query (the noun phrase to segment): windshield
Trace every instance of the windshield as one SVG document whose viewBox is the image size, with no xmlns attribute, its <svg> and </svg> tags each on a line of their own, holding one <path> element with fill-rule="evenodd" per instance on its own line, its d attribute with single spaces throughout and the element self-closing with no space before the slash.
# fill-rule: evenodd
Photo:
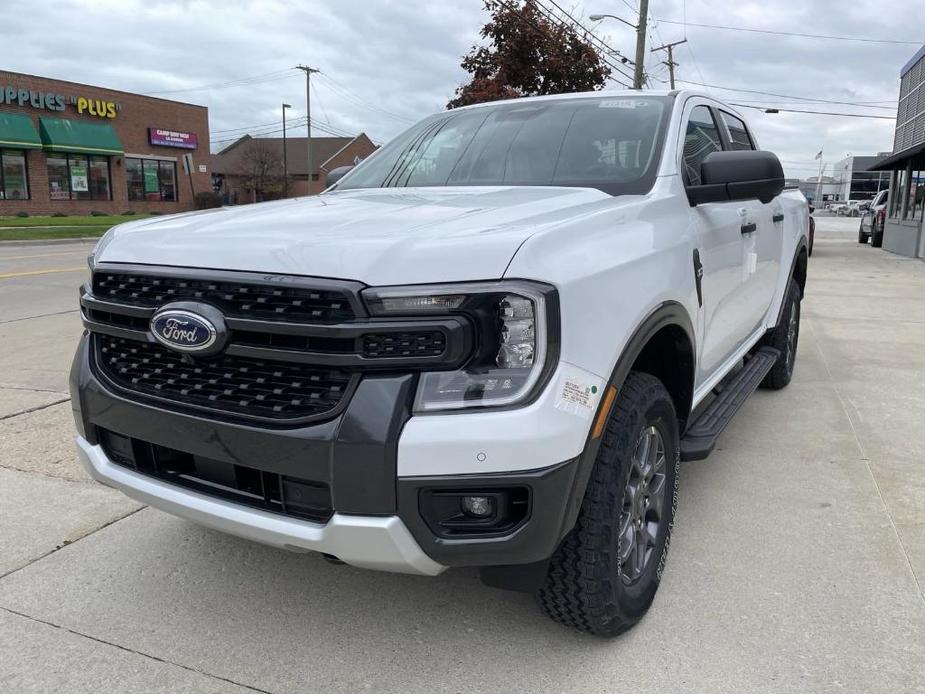
<svg viewBox="0 0 925 694">
<path fill-rule="evenodd" d="M 549 100 L 529 102 L 507 101 L 492 105 L 437 114 L 412 127 L 340 181 L 337 190 L 356 188 L 517 185 L 594 187 L 610 194 L 644 193 L 652 188 L 671 97 L 633 97 L 608 97 Z"/>
</svg>

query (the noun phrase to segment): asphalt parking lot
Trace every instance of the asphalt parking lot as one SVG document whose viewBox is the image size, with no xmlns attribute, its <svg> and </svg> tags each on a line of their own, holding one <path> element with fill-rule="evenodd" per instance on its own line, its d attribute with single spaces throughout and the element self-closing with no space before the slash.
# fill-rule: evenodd
<svg viewBox="0 0 925 694">
<path fill-rule="evenodd" d="M 85 273 L 86 243 L 0 247 L 0 681 L 3 691 L 236 692 L 369 691 L 902 692 L 925 689 L 925 263 L 856 244 L 857 219 L 819 217 L 794 380 L 783 392 L 757 392 L 730 426 L 709 460 L 683 465 L 680 498 L 668 567 L 652 611 L 635 630 L 611 642 L 569 631 L 542 617 L 529 596 L 481 587 L 475 571 L 455 570 L 433 579 L 377 573 L 327 564 L 321 557 L 286 553 L 220 534 L 140 505 L 87 479 L 75 456 L 66 374 L 80 329 L 75 292 Z"/>
</svg>

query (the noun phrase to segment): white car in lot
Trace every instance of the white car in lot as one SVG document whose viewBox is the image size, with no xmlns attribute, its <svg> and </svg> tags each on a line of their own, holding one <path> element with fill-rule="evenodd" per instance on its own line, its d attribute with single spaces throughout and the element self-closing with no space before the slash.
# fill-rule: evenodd
<svg viewBox="0 0 925 694">
<path fill-rule="evenodd" d="M 678 464 L 706 457 L 731 417 L 756 387 L 783 388 L 793 375 L 807 265 L 808 204 L 797 189 L 786 189 L 777 156 L 758 149 L 756 139 L 736 109 L 697 91 L 589 93 L 505 101 L 437 113 L 397 137 L 319 196 L 140 220 L 111 229 L 96 247 L 80 300 L 85 331 L 74 361 L 71 382 L 80 457 L 94 478 L 152 506 L 228 532 L 293 551 L 314 551 L 358 567 L 432 575 L 457 566 L 478 566 L 486 584 L 535 592 L 542 609 L 563 624 L 601 635 L 619 634 L 637 622 L 652 604 L 665 564 L 678 492 Z"/>
</svg>

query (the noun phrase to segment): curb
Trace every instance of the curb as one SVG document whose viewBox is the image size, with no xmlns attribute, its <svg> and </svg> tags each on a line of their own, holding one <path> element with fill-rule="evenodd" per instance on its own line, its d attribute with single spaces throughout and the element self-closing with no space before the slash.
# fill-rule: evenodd
<svg viewBox="0 0 925 694">
<path fill-rule="evenodd" d="M 71 243 L 76 243 L 97 242 L 102 237 L 75 237 L 71 238 L 51 239 L 28 239 L 18 240 L 14 239 L 6 240 L 0 240 L 0 248 L 7 246 L 31 246 L 54 245 L 59 245 Z"/>
</svg>

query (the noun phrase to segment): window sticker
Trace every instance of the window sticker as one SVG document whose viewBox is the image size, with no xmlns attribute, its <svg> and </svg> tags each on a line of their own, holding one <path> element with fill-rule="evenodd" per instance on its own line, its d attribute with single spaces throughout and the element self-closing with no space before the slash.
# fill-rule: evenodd
<svg viewBox="0 0 925 694">
<path fill-rule="evenodd" d="M 649 104 L 646 100 L 623 99 L 616 100 L 607 100 L 599 102 L 599 108 L 613 108 L 632 109 L 645 107 Z"/>
</svg>

